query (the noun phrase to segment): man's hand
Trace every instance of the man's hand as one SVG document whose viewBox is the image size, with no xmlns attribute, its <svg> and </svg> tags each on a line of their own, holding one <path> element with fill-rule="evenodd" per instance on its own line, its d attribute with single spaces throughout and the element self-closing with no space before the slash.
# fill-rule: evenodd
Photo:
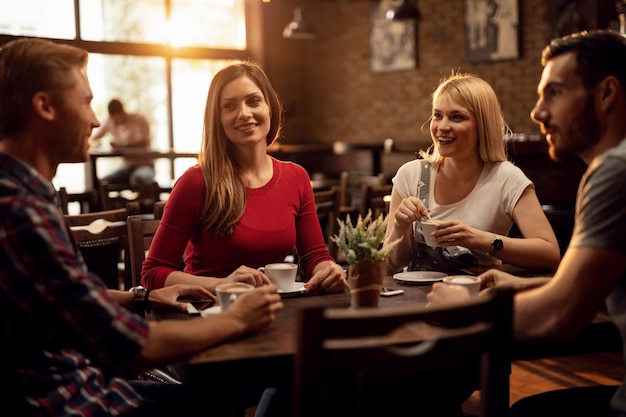
<svg viewBox="0 0 626 417">
<path fill-rule="evenodd" d="M 162 308 L 168 307 L 187 312 L 187 310 L 189 300 L 213 300 L 215 303 L 216 297 L 208 290 L 200 286 L 181 284 L 175 284 L 177 285 L 168 286 L 150 291 L 149 296 L 149 302 L 151 307 Z M 179 301 L 181 300 L 187 300 L 187 301 Z"/>
<path fill-rule="evenodd" d="M 469 291 L 466 287 L 459 285 L 450 285 L 442 283 L 434 283 L 431 290 L 427 295 L 427 299 L 428 301 L 427 306 L 438 306 L 466 301 L 471 299 Z"/>
<path fill-rule="evenodd" d="M 275 313 L 283 308 L 283 304 L 277 288 L 274 284 L 259 287 L 249 292 L 240 295 L 230 307 L 223 314 L 232 316 L 240 322 L 243 326 L 243 333 L 254 333 L 271 324 L 275 319 Z"/>
</svg>

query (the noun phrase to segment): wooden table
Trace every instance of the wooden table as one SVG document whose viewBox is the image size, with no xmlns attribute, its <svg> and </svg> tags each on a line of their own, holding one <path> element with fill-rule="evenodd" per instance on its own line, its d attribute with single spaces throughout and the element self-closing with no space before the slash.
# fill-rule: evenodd
<svg viewBox="0 0 626 417">
<path fill-rule="evenodd" d="M 99 186 L 99 178 L 97 172 L 97 160 L 101 158 L 115 158 L 119 157 L 130 156 L 134 159 L 144 159 L 147 161 L 152 161 L 156 159 L 167 159 L 173 162 L 177 158 L 197 158 L 198 152 L 178 152 L 173 150 L 165 151 L 148 151 L 129 148 L 121 149 L 117 148 L 108 150 L 100 149 L 89 149 L 89 167 L 86 172 L 86 185 L 92 189 L 97 190 Z"/>
<path fill-rule="evenodd" d="M 175 368 L 181 378 L 189 384 L 198 385 L 210 390 L 222 390 L 264 387 L 280 383 L 290 383 L 292 368 L 292 361 L 296 351 L 296 329 L 299 310 L 308 306 L 324 306 L 346 308 L 350 307 L 350 295 L 346 292 L 333 294 L 321 295 L 307 295 L 283 299 L 284 309 L 278 312 L 276 320 L 271 326 L 261 333 L 220 345 L 194 356 L 185 364 L 177 364 Z M 429 285 L 403 285 L 394 280 L 390 275 L 384 279 L 384 286 L 390 288 L 400 288 L 404 290 L 404 294 L 380 298 L 380 307 L 397 306 L 411 304 L 425 304 L 427 292 L 431 289 Z M 159 315 L 164 318 L 189 318 L 188 315 L 175 312 L 166 312 Z"/>
<path fill-rule="evenodd" d="M 282 383 L 290 384 L 292 376 L 292 363 L 296 350 L 296 329 L 299 310 L 308 306 L 320 306 L 350 308 L 350 295 L 346 292 L 336 294 L 301 296 L 283 299 L 284 309 L 277 313 L 276 321 L 262 333 L 243 338 L 214 347 L 192 357 L 185 363 L 176 365 L 175 369 L 183 380 L 204 390 L 240 390 L 245 388 L 256 389 Z M 602 311 L 596 321 L 575 338 L 561 341 L 528 345 L 514 344 L 513 359 L 528 359 L 576 354 L 617 349 L 621 351 L 621 336 L 614 325 Z M 380 297 L 380 307 L 422 304 L 426 303 L 426 295 L 430 290 L 430 285 L 414 285 L 402 284 L 387 275 L 383 283 L 385 287 L 404 290 L 404 294 L 388 297 Z M 530 272 L 508 265 L 504 265 L 497 268 L 513 273 L 529 276 L 552 276 L 547 272 Z M 165 312 L 161 317 L 187 319 L 189 315 L 176 312 Z M 467 271 L 476 275 L 488 269 L 482 266 Z"/>
</svg>

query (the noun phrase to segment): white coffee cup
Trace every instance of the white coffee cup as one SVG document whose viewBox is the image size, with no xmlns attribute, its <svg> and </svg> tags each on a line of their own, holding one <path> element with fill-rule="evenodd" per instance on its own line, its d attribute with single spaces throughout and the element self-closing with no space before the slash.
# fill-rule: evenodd
<svg viewBox="0 0 626 417">
<path fill-rule="evenodd" d="M 277 286 L 280 291 L 293 291 L 298 269 L 298 265 L 294 263 L 279 262 L 281 263 L 272 263 L 259 268 L 259 270 L 263 271 L 273 284 Z"/>
<path fill-rule="evenodd" d="M 227 310 L 238 297 L 242 294 L 252 291 L 255 287 L 252 285 L 242 282 L 231 282 L 229 283 L 223 283 L 216 286 L 216 291 L 218 300 L 222 311 Z"/>
<path fill-rule="evenodd" d="M 458 285 L 463 286 L 467 288 L 469 292 L 471 297 L 476 297 L 480 290 L 481 285 L 481 281 L 479 277 L 474 276 L 470 275 L 454 275 L 450 276 L 444 277 L 443 282 L 448 285 Z"/>
<path fill-rule="evenodd" d="M 418 230 L 423 236 L 426 244 L 431 247 L 435 247 L 439 246 L 436 239 L 430 234 L 436 230 L 436 225 L 444 221 L 442 220 L 425 220 L 421 222 Z"/>
</svg>

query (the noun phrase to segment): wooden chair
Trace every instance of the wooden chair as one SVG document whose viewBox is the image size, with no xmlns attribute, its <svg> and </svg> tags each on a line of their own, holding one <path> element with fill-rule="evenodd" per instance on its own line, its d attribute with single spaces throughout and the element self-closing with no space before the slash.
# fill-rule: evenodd
<svg viewBox="0 0 626 417">
<path fill-rule="evenodd" d="M 79 214 L 88 213 L 95 210 L 93 209 L 97 207 L 97 193 L 93 190 L 89 190 L 79 193 L 69 193 L 65 187 L 60 187 L 58 191 L 59 205 L 64 215 L 70 214 L 70 205 L 73 203 L 77 203 L 79 208 Z"/>
<path fill-rule="evenodd" d="M 315 191 L 314 195 L 317 213 L 323 232 L 327 247 L 332 257 L 337 261 L 338 247 L 331 239 L 331 237 L 337 234 L 339 227 L 337 221 L 340 214 L 340 189 L 337 187 L 331 187 L 331 189 L 324 191 Z"/>
<path fill-rule="evenodd" d="M 362 185 L 379 186 L 386 185 L 387 181 L 385 174 L 381 173 L 377 175 L 352 175 L 347 171 L 343 171 L 340 176 L 341 210 L 342 217 L 344 217 L 348 214 L 355 217 L 360 213 Z"/>
<path fill-rule="evenodd" d="M 361 203 L 360 212 L 362 216 L 365 216 L 370 209 L 372 211 L 372 215 L 375 219 L 381 214 L 387 215 L 389 208 L 389 204 L 391 199 L 392 185 L 388 184 L 380 186 L 373 186 L 363 183 L 360 202 Z"/>
<path fill-rule="evenodd" d="M 161 219 L 163 215 L 163 211 L 166 203 L 165 201 L 158 201 L 154 203 L 153 210 L 153 215 L 155 219 Z"/>
<path fill-rule="evenodd" d="M 153 212 L 153 206 L 155 202 L 160 201 L 160 188 L 157 182 L 153 182 L 145 185 L 115 184 L 101 181 L 99 187 L 99 197 L 102 210 L 108 210 L 123 207 L 129 202 L 135 202 L 139 203 L 141 212 L 145 214 Z"/>
<path fill-rule="evenodd" d="M 146 258 L 146 253 L 149 249 L 156 231 L 160 224 L 160 218 L 150 219 L 146 219 L 139 215 L 133 215 L 126 218 L 129 243 L 130 265 L 132 286 L 136 286 L 141 285 L 141 275 L 142 265 Z"/>
<path fill-rule="evenodd" d="M 155 233 L 159 226 L 161 218 L 147 219 L 139 215 L 131 215 L 126 220 L 129 242 L 130 266 L 133 286 L 141 285 L 141 273 L 142 265 L 146 258 L 146 254 L 150 247 Z M 163 383 L 178 384 L 182 383 L 178 373 L 181 373 L 180 365 L 176 364 L 170 365 L 152 369 L 144 372 L 141 376 L 144 379 Z"/>
<path fill-rule="evenodd" d="M 75 238 L 90 271 L 96 273 L 105 283 L 109 288 L 120 289 L 120 278 L 123 278 L 124 286 L 127 289 L 130 282 L 130 272 L 128 266 L 129 255 L 127 250 L 128 242 L 126 220 L 129 215 L 139 214 L 140 208 L 138 202 L 131 202 L 124 208 L 73 215 L 65 215 L 66 220 Z"/>
<path fill-rule="evenodd" d="M 452 372 L 453 377 L 443 381 L 443 385 L 455 381 L 459 367 L 470 365 L 469 370 L 478 373 L 482 417 L 506 416 L 509 408 L 509 383 L 512 336 L 512 290 L 494 290 L 491 295 L 474 298 L 469 302 L 440 307 L 408 306 L 357 310 L 315 306 L 303 309 L 299 316 L 297 350 L 294 362 L 294 415 L 298 417 L 368 416 L 396 415 L 392 409 L 410 406 L 415 415 L 427 415 L 426 410 L 420 410 L 420 391 L 405 382 L 414 381 L 427 387 L 437 379 Z M 443 389 L 440 406 L 444 407 L 454 394 Z M 404 399 L 405 404 L 397 404 Z"/>
</svg>

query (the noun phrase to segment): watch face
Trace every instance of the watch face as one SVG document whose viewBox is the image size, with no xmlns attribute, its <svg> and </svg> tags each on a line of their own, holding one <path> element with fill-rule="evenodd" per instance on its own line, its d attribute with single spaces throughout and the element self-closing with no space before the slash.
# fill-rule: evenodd
<svg viewBox="0 0 626 417">
<path fill-rule="evenodd" d="M 501 239 L 497 239 L 497 238 L 493 240 L 492 247 L 492 253 L 494 253 L 502 249 L 503 247 L 503 242 Z"/>
</svg>

